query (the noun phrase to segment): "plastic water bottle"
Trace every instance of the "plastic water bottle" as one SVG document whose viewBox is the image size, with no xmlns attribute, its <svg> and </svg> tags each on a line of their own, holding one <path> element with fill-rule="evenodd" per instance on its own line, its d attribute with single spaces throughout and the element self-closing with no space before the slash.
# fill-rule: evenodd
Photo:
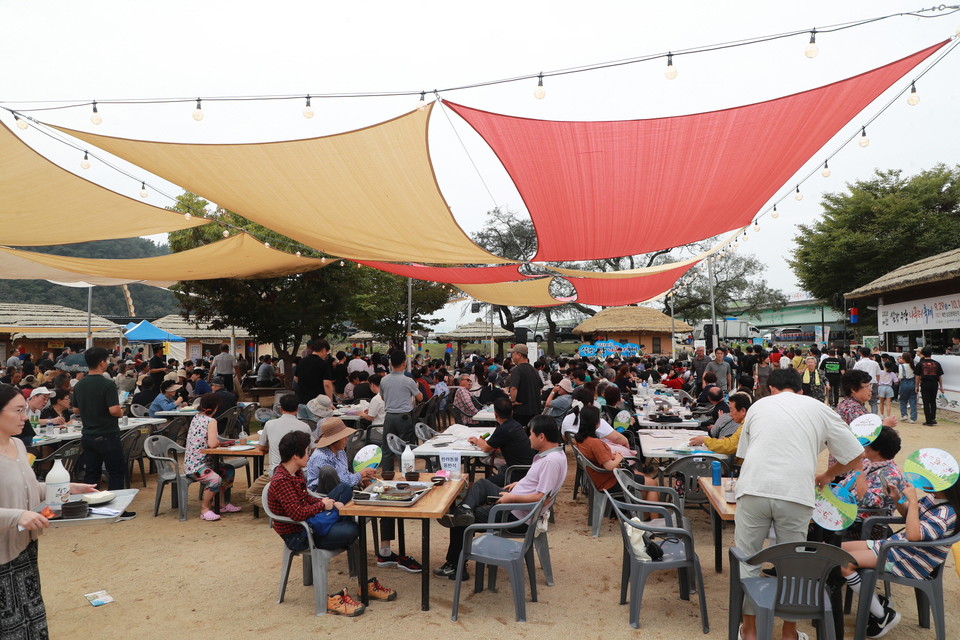
<svg viewBox="0 0 960 640">
<path fill-rule="evenodd" d="M 404 473 L 415 472 L 415 457 L 408 443 L 401 455 L 401 472 Z"/>
<path fill-rule="evenodd" d="M 46 476 L 45 485 L 46 490 L 45 497 L 45 501 L 51 510 L 57 513 L 61 511 L 62 504 L 68 501 L 70 492 L 70 475 L 63 465 L 61 456 L 56 456 L 55 461 L 53 466 Z"/>
<path fill-rule="evenodd" d="M 712 485 L 717 486 L 721 486 L 721 465 L 719 461 L 715 460 L 711 462 L 712 474 Z"/>
</svg>

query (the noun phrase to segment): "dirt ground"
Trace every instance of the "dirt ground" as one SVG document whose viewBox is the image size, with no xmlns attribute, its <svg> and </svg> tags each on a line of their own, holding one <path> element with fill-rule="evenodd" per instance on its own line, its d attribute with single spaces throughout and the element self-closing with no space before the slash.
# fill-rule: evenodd
<svg viewBox="0 0 960 640">
<path fill-rule="evenodd" d="M 431 611 L 420 612 L 420 577 L 394 568 L 369 567 L 369 573 L 400 593 L 397 601 L 386 603 L 374 602 L 360 618 L 314 617 L 312 588 L 301 585 L 299 563 L 293 568 L 284 604 L 276 604 L 282 542 L 263 519 L 253 520 L 250 507 L 241 497 L 242 512 L 211 523 L 200 520 L 195 491 L 191 491 L 190 520 L 180 523 L 166 493 L 159 517 L 152 516 L 155 487 L 152 476 L 133 504 L 138 518 L 115 525 L 47 530 L 40 542 L 41 578 L 52 638 L 88 639 L 197 637 L 258 638 L 304 638 L 324 634 L 361 634 L 371 637 L 426 638 L 465 633 L 477 638 L 509 636 L 524 638 L 568 637 L 604 639 L 641 636 L 652 639 L 699 638 L 702 634 L 696 595 L 686 602 L 678 599 L 676 573 L 660 572 L 649 582 L 644 593 L 639 632 L 628 627 L 628 607 L 618 605 L 622 539 L 613 521 L 605 521 L 600 538 L 592 539 L 586 526 L 586 499 L 572 500 L 573 459 L 549 534 L 556 586 L 547 588 L 539 571 L 539 603 L 527 603 L 527 623 L 516 624 L 507 579 L 501 571 L 497 593 L 472 594 L 472 580 L 463 592 L 459 623 L 450 621 L 453 581 L 431 577 Z M 710 522 L 706 513 L 691 507 L 689 514 L 705 576 L 711 636 L 725 638 L 729 572 L 715 573 Z M 902 424 L 903 449 L 897 462 L 922 445 L 942 447 L 960 459 L 960 424 L 942 421 L 938 427 Z M 913 595 L 894 584 L 893 603 L 903 613 L 902 623 L 885 637 L 893 639 L 934 638 L 934 631 L 919 628 Z M 960 588 L 952 559 L 948 560 L 945 579 L 948 639 L 960 635 Z M 357 586 L 347 575 L 345 554 L 333 559 L 329 575 L 330 589 Z M 432 523 L 431 567 L 443 562 L 448 530 Z M 409 521 L 406 526 L 409 553 L 420 559 L 420 525 Z M 83 595 L 106 589 L 117 601 L 94 609 Z M 724 530 L 724 546 L 733 544 L 733 523 Z M 240 472 L 237 487 L 242 496 L 247 478 Z M 853 634 L 853 617 L 847 615 L 847 634 Z"/>
</svg>

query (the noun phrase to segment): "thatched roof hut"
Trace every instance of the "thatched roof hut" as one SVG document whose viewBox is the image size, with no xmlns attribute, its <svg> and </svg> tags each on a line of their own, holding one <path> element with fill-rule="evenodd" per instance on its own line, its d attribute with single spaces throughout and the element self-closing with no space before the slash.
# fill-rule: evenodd
<svg viewBox="0 0 960 640">
<path fill-rule="evenodd" d="M 845 298 L 852 299 L 874 297 L 881 294 L 902 289 L 952 280 L 960 278 L 960 249 L 950 250 L 898 268 L 883 276 L 846 294 Z"/>
<path fill-rule="evenodd" d="M 575 334 L 596 339 L 603 338 L 640 344 L 646 353 L 667 354 L 673 350 L 673 332 L 689 332 L 693 330 L 691 326 L 681 320 L 675 320 L 671 328 L 671 317 L 651 308 L 638 306 L 609 307 L 587 319 L 571 331 Z"/>
<path fill-rule="evenodd" d="M 497 345 L 497 357 L 503 357 L 503 342 L 515 340 L 515 334 L 497 325 L 478 319 L 473 322 L 462 325 L 450 332 L 436 336 L 439 342 L 455 342 L 457 346 L 457 358 L 460 359 L 463 342 L 488 341 L 492 338 Z"/>
</svg>

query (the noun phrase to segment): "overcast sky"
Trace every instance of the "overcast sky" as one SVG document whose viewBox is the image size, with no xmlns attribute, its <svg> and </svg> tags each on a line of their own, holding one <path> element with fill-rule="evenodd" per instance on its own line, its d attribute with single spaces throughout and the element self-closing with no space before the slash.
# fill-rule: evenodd
<svg viewBox="0 0 960 640">
<path fill-rule="evenodd" d="M 406 2 L 343 3 L 274 1 L 60 2 L 8 0 L 1 5 L 7 17 L 0 27 L 0 55 L 6 70 L 0 101 L 13 108 L 40 106 L 40 101 L 427 90 L 827 25 L 922 8 L 919 2 L 656 2 Z M 880 66 L 956 34 L 960 14 L 941 19 L 895 18 L 868 26 L 817 36 L 821 54 L 811 60 L 804 57 L 805 35 L 761 45 L 676 57 L 677 80 L 666 81 L 661 60 L 545 80 L 546 99 L 533 99 L 534 81 L 445 93 L 441 97 L 483 109 L 533 118 L 583 120 L 647 118 L 713 110 L 769 99 L 826 84 Z M 910 174 L 938 163 L 960 164 L 960 132 L 956 125 L 960 53 L 953 53 L 917 84 L 921 104 L 910 108 L 902 98 L 867 130 L 872 144 L 864 150 L 853 143 L 831 161 L 831 178 L 814 177 L 803 186 L 804 201 L 787 200 L 740 251 L 757 255 L 767 266 L 767 280 L 788 293 L 800 289 L 786 263 L 799 223 L 810 223 L 820 215 L 819 200 L 823 192 L 843 190 L 847 182 L 869 178 L 875 169 L 899 168 Z M 415 106 L 417 97 L 313 100 L 315 118 L 302 117 L 303 101 L 204 104 L 205 119 L 199 123 L 190 118 L 194 105 L 102 105 L 103 125 L 93 127 L 88 108 L 35 114 L 43 121 L 110 135 L 167 141 L 244 142 L 302 138 L 345 131 L 391 118 Z M 469 233 L 481 226 L 484 212 L 498 204 L 526 214 L 515 188 L 488 147 L 456 115 L 435 110 L 430 128 L 431 150 L 441 188 L 460 224 Z M 802 177 L 910 81 L 908 77 L 859 115 L 799 172 Z M 66 168 L 81 173 L 77 152 L 27 131 L 23 139 Z M 140 184 L 96 165 L 82 175 L 137 198 Z M 132 167 L 130 172 L 174 196 L 179 189 Z M 457 322 L 459 310 L 445 314 L 445 328 Z M 161 207 L 171 203 L 157 193 L 149 201 Z M 778 193 L 792 191 L 798 178 L 791 178 Z"/>
</svg>

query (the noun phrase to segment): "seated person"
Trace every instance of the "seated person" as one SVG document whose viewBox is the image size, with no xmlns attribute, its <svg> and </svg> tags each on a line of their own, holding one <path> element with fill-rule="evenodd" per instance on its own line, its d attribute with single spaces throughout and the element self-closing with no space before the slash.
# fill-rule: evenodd
<svg viewBox="0 0 960 640">
<path fill-rule="evenodd" d="M 729 399 L 729 412 L 721 416 L 711 428 L 708 435 L 700 436 L 695 436 L 688 441 L 691 446 L 698 446 L 703 445 L 713 452 L 730 456 L 735 456 L 739 442 L 743 422 L 752 403 L 751 397 L 747 394 L 738 392 L 731 395 Z"/>
<path fill-rule="evenodd" d="M 880 432 L 874 441 L 864 446 L 863 467 L 850 491 L 856 497 L 860 509 L 882 510 L 891 515 L 896 505 L 885 488 L 893 485 L 901 494 L 908 485 L 903 473 L 894 460 L 901 449 L 901 438 L 896 430 L 888 426 L 882 426 Z M 864 514 L 859 513 L 855 523 L 847 529 L 844 535 L 845 539 L 861 539 L 861 531 Z M 869 537 L 875 540 L 883 538 L 884 531 L 882 527 L 875 527 Z M 849 472 L 839 482 L 844 484 L 856 472 Z"/>
<path fill-rule="evenodd" d="M 40 412 L 40 426 L 63 425 L 67 425 L 72 422 L 74 415 L 72 411 L 70 394 L 63 389 L 57 389 L 51 397 L 49 405 Z M 50 421 L 45 424 L 45 420 Z"/>
<path fill-rule="evenodd" d="M 680 390 L 684 388 L 684 381 L 681 375 L 682 372 L 676 368 L 671 368 L 667 377 L 667 378 L 661 382 L 668 387 L 676 390 Z"/>
<path fill-rule="evenodd" d="M 175 397 L 177 392 L 181 387 L 173 381 L 164 381 L 160 387 L 160 394 L 157 395 L 149 406 L 149 413 L 150 417 L 156 417 L 156 413 L 160 411 L 173 411 L 185 404 L 182 398 Z"/>
<path fill-rule="evenodd" d="M 198 397 L 213 391 L 210 385 L 206 380 L 206 375 L 205 371 L 198 369 L 194 369 L 190 373 L 190 377 L 189 379 L 192 386 L 191 398 Z"/>
<path fill-rule="evenodd" d="M 454 394 L 452 403 L 454 408 L 458 410 L 460 414 L 460 419 L 464 425 L 475 425 L 479 422 L 472 417 L 479 412 L 479 408 L 474 401 L 474 397 L 470 390 L 472 380 L 469 374 L 461 374 L 459 380 L 459 386 L 453 390 Z"/>
<path fill-rule="evenodd" d="M 707 415 L 707 419 L 700 424 L 704 427 L 713 425 L 724 415 L 729 414 L 730 411 L 729 406 L 724 399 L 724 395 L 720 387 L 711 387 L 707 392 L 707 399 L 712 408 Z"/>
<path fill-rule="evenodd" d="M 220 375 L 215 375 L 210 383 L 212 391 L 218 398 L 219 406 L 218 413 L 214 416 L 219 420 L 224 413 L 237 406 L 237 397 L 235 393 L 227 390 L 224 386 L 224 380 Z M 225 428 L 226 424 L 222 424 L 220 429 Z M 241 424 L 241 428 L 247 426 Z"/>
<path fill-rule="evenodd" d="M 422 368 L 416 367 L 412 369 L 412 377 L 417 384 L 422 394 L 425 402 L 432 397 L 433 393 L 430 387 L 429 381 L 425 379 Z"/>
<path fill-rule="evenodd" d="M 610 446 L 602 439 L 597 436 L 597 427 L 600 423 L 600 412 L 596 407 L 586 406 L 580 413 L 579 429 L 575 437 L 575 446 L 584 456 L 588 460 L 595 465 L 610 471 L 620 467 L 624 457 L 622 453 L 612 451 Z M 610 489 L 618 484 L 615 475 L 611 473 L 603 473 L 587 468 L 587 473 L 596 488 L 601 491 Z M 634 479 L 641 484 L 654 484 L 655 480 L 651 477 L 641 474 L 634 474 Z M 644 493 L 644 498 L 648 501 L 658 501 L 658 493 L 652 491 Z M 647 469 L 648 474 L 653 469 Z"/>
<path fill-rule="evenodd" d="M 147 376 L 143 380 L 141 384 L 141 390 L 133 395 L 131 400 L 132 404 L 140 405 L 148 409 L 158 394 L 158 390 L 155 386 L 154 381 L 151 377 Z"/>
<path fill-rule="evenodd" d="M 499 398 L 504 397 L 508 397 L 506 393 L 498 384 L 498 373 L 495 371 L 490 371 L 487 375 L 486 384 L 483 385 L 478 395 L 479 402 L 485 406 L 489 405 Z"/>
<path fill-rule="evenodd" d="M 635 419 L 623 398 L 619 388 L 614 385 L 609 385 L 604 392 L 606 402 L 602 410 L 601 417 L 614 427 L 614 429 L 621 432 L 627 429 L 636 429 L 636 424 Z M 625 422 L 622 421 L 626 418 Z"/>
<path fill-rule="evenodd" d="M 502 397 L 494 401 L 493 405 L 497 426 L 492 433 L 486 440 L 473 436 L 468 439 L 470 443 L 487 453 L 499 450 L 505 461 L 502 472 L 513 465 L 530 465 L 536 452 L 531 448 L 529 438 L 522 425 L 517 421 L 513 419 L 513 405 L 508 397 Z M 489 478 L 494 484 L 502 487 L 505 483 L 505 474 L 501 472 Z M 526 472 L 522 471 L 518 477 L 522 477 Z"/>
<path fill-rule="evenodd" d="M 544 405 L 545 409 L 544 413 L 558 420 L 558 425 L 560 420 L 571 408 L 573 399 L 571 394 L 573 393 L 573 385 L 570 379 L 559 376 L 559 374 L 553 374 L 560 379 L 554 386 L 547 396 Z"/>
<path fill-rule="evenodd" d="M 292 431 L 281 438 L 279 443 L 280 463 L 276 468 L 272 477 L 267 498 L 270 510 L 275 514 L 288 517 L 298 522 L 308 520 L 322 511 L 341 508 L 344 503 L 352 499 L 352 487 L 345 483 L 337 486 L 326 498 L 316 498 L 307 493 L 306 482 L 303 471 L 308 462 L 308 448 L 311 437 L 301 431 Z M 314 547 L 322 549 L 343 549 L 352 546 L 359 536 L 359 527 L 352 519 L 341 519 L 333 524 L 328 533 L 323 537 L 313 534 Z M 273 522 L 272 527 L 281 537 L 288 548 L 294 551 L 302 551 L 310 547 L 304 527 L 297 524 Z M 351 598 L 348 589 L 344 588 L 328 597 L 327 612 L 350 617 L 362 614 L 365 607 Z M 371 580 L 372 585 L 378 585 L 375 578 Z M 372 597 L 376 587 L 369 589 Z"/>
<path fill-rule="evenodd" d="M 220 443 L 218 436 L 217 422 L 213 417 L 219 405 L 215 394 L 211 393 L 201 397 L 199 413 L 193 417 L 186 438 L 183 467 L 185 476 L 200 483 L 204 488 L 200 516 L 203 521 L 217 521 L 221 517 L 210 509 L 214 495 L 219 492 L 224 505 L 220 508 L 221 513 L 239 512 L 240 508 L 226 501 L 226 491 L 232 486 L 235 472 L 234 468 L 223 464 L 214 468 L 206 454 L 201 453 L 203 449 L 219 447 Z"/>
<path fill-rule="evenodd" d="M 746 374 L 742 374 L 738 379 L 738 387 L 735 392 L 747 393 L 753 400 L 753 394 L 755 383 L 753 376 Z"/>
<path fill-rule="evenodd" d="M 891 540 L 929 541 L 941 539 L 956 534 L 960 529 L 958 514 L 960 510 L 960 483 L 955 483 L 947 489 L 919 499 L 915 487 L 907 485 L 903 493 L 906 498 L 906 504 L 898 504 L 900 493 L 893 484 L 889 486 L 889 498 L 906 521 L 906 529 L 893 535 Z M 932 568 L 942 566 L 946 560 L 949 550 L 947 544 L 927 547 L 897 547 L 886 553 L 887 570 L 896 575 L 916 579 L 929 579 Z M 840 568 L 850 590 L 859 594 L 861 583 L 857 568 L 876 568 L 879 550 L 884 540 L 859 540 L 842 542 L 842 548 L 855 558 L 856 563 Z M 901 614 L 893 609 L 885 597 L 882 602 L 874 592 L 871 596 L 870 617 L 866 632 L 868 638 L 882 637 L 900 621 Z"/>
<path fill-rule="evenodd" d="M 359 472 L 354 472 L 350 468 L 346 452 L 347 438 L 354 433 L 355 429 L 347 427 L 340 418 L 332 417 L 325 419 L 320 426 L 320 436 L 307 464 L 306 476 L 307 486 L 311 491 L 332 495 L 339 487 L 346 486 L 351 488 L 368 484 L 376 475 L 376 469 L 368 467 Z M 377 567 L 397 567 L 411 573 L 421 573 L 422 566 L 412 557 L 392 553 L 391 544 L 395 536 L 395 528 L 396 522 L 394 518 L 382 518 L 380 528 L 381 538 L 377 558 Z M 347 502 L 353 497 L 351 493 L 346 496 Z"/>
<path fill-rule="evenodd" d="M 359 374 L 359 382 L 353 387 L 353 400 L 356 401 L 372 399 L 376 394 L 371 389 L 369 383 L 369 378 L 370 374 L 366 371 L 361 371 Z"/>
<path fill-rule="evenodd" d="M 335 407 L 331 399 L 324 394 L 320 394 L 304 405 L 300 405 L 297 416 L 299 419 L 308 420 L 315 422 L 317 426 L 312 435 L 315 441 L 319 436 L 319 425 L 324 419 L 333 415 Z"/>
<path fill-rule="evenodd" d="M 344 401 L 354 401 L 354 387 L 360 383 L 360 370 L 355 370 L 348 373 L 348 381 L 344 388 L 342 396 Z"/>
<path fill-rule="evenodd" d="M 256 383 L 257 387 L 275 387 L 280 386 L 280 381 L 277 377 L 275 368 L 273 364 L 274 360 L 271 356 L 265 355 L 262 362 L 257 371 L 257 376 Z"/>
<path fill-rule="evenodd" d="M 461 504 L 450 514 L 443 516 L 439 524 L 451 528 L 450 539 L 445 563 L 434 571 L 435 575 L 455 580 L 458 565 L 463 547 L 464 529 L 475 522 L 487 522 L 492 505 L 487 498 L 496 498 L 496 504 L 537 502 L 548 493 L 555 497 L 562 486 L 567 472 L 567 460 L 560 445 L 560 433 L 554 419 L 548 416 L 536 415 L 528 423 L 530 447 L 536 452 L 531 467 L 521 480 L 502 487 L 485 478 L 477 480 L 470 488 Z M 525 511 L 514 511 L 507 515 L 507 520 L 515 520 L 525 516 Z M 469 575 L 464 566 L 462 580 L 469 580 Z"/>
<path fill-rule="evenodd" d="M 704 405 L 708 403 L 708 393 L 711 388 L 718 387 L 716 373 L 712 371 L 706 371 L 703 375 L 703 387 L 701 392 L 697 398 L 697 404 Z"/>
<path fill-rule="evenodd" d="M 573 406 L 571 412 L 562 420 L 562 434 L 576 434 L 579 430 L 579 417 L 582 410 L 593 405 L 593 391 L 588 387 L 584 386 L 574 390 L 573 397 Z M 606 440 L 613 450 L 624 456 L 631 456 L 637 453 L 629 449 L 629 443 L 624 435 L 616 431 L 606 421 L 601 419 L 596 429 L 598 437 Z"/>
<path fill-rule="evenodd" d="M 362 419 L 368 421 L 372 427 L 381 426 L 384 424 L 386 414 L 384 401 L 380 393 L 380 383 L 383 377 L 379 373 L 369 377 L 368 383 L 371 390 L 375 393 L 374 397 L 370 400 L 368 408 L 359 414 Z"/>
<path fill-rule="evenodd" d="M 290 393 L 281 396 L 279 403 L 281 411 L 280 416 L 265 423 L 259 437 L 257 448 L 267 454 L 264 467 L 264 473 L 251 484 L 246 493 L 247 500 L 257 506 L 262 506 L 262 495 L 263 489 L 270 480 L 275 469 L 280 463 L 279 441 L 289 432 L 297 430 L 308 434 L 312 433 L 309 426 L 296 417 L 300 406 L 296 394 Z"/>
</svg>

